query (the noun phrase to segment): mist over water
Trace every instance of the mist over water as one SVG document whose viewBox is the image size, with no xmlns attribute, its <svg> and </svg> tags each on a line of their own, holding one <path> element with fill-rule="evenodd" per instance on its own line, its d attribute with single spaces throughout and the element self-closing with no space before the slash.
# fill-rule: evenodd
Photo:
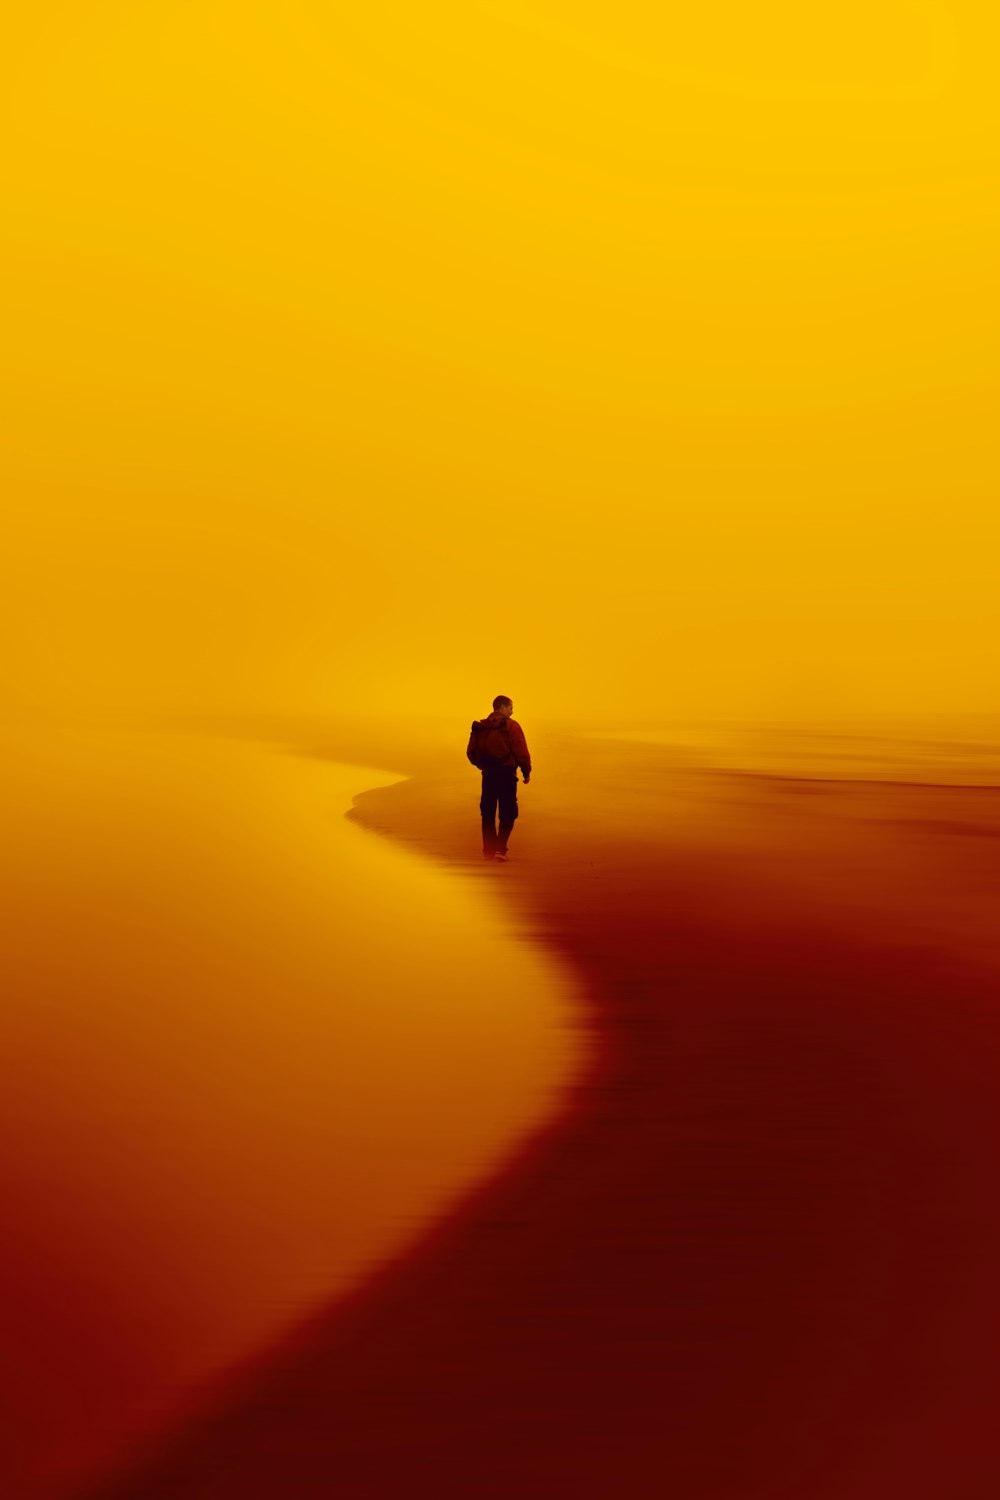
<svg viewBox="0 0 1000 1500">
<path fill-rule="evenodd" d="M 752 721 L 647 723 L 635 728 L 620 723 L 583 731 L 584 737 L 658 746 L 674 755 L 677 764 L 801 779 L 892 781 L 954 785 L 1000 786 L 1000 719 L 993 715 L 941 717 L 844 719 L 761 723 Z"/>
</svg>

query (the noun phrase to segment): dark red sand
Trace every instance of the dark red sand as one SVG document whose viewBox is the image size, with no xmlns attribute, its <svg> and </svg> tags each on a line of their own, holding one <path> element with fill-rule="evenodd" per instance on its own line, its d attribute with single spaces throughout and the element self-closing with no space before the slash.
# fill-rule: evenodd
<svg viewBox="0 0 1000 1500">
<path fill-rule="evenodd" d="M 501 886 L 523 921 L 570 962 L 583 985 L 598 1061 L 566 1110 L 405 1259 L 258 1366 L 205 1416 L 95 1494 L 102 1500 L 492 1500 L 675 1496 L 677 1500 L 979 1500 L 1000 1495 L 1000 1202 L 995 1187 L 998 1160 L 1000 792 L 966 788 L 798 781 L 679 770 L 655 748 L 576 741 L 522 793 L 510 865 L 483 867 L 478 854 L 475 773 L 428 775 L 360 798 L 355 817 Z"/>
</svg>

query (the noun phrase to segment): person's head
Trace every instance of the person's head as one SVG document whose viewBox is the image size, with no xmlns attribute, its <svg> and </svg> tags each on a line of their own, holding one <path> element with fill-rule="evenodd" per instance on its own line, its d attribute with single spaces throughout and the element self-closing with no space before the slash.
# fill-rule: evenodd
<svg viewBox="0 0 1000 1500">
<path fill-rule="evenodd" d="M 493 710 L 504 718 L 509 720 L 513 711 L 513 705 L 512 700 L 508 697 L 503 695 L 499 695 L 493 699 Z"/>
</svg>

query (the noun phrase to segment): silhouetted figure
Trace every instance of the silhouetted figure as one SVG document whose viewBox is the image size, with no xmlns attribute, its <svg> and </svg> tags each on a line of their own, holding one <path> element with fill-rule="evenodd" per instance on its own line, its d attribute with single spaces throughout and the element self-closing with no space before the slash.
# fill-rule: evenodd
<svg viewBox="0 0 1000 1500">
<path fill-rule="evenodd" d="M 473 722 L 467 749 L 468 760 L 482 772 L 482 792 L 480 802 L 483 839 L 483 858 L 506 861 L 508 856 L 507 844 L 518 813 L 517 796 L 517 768 L 521 768 L 525 785 L 530 781 L 531 761 L 523 730 L 512 717 L 513 704 L 511 698 L 501 695 L 493 699 L 493 712 L 485 719 Z M 499 832 L 495 823 L 499 807 Z"/>
</svg>

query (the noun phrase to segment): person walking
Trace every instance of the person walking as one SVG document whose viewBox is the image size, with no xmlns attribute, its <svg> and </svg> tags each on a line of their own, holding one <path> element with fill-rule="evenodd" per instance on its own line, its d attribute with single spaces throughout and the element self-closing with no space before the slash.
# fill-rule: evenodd
<svg viewBox="0 0 1000 1500">
<path fill-rule="evenodd" d="M 466 756 L 482 773 L 482 792 L 480 802 L 484 859 L 508 861 L 508 843 L 518 812 L 517 798 L 518 766 L 522 772 L 524 785 L 528 784 L 531 774 L 531 760 L 522 727 L 512 718 L 513 704 L 509 697 L 499 694 L 493 701 L 493 712 L 483 720 L 473 721 Z M 499 831 L 495 821 L 499 810 Z"/>
</svg>

